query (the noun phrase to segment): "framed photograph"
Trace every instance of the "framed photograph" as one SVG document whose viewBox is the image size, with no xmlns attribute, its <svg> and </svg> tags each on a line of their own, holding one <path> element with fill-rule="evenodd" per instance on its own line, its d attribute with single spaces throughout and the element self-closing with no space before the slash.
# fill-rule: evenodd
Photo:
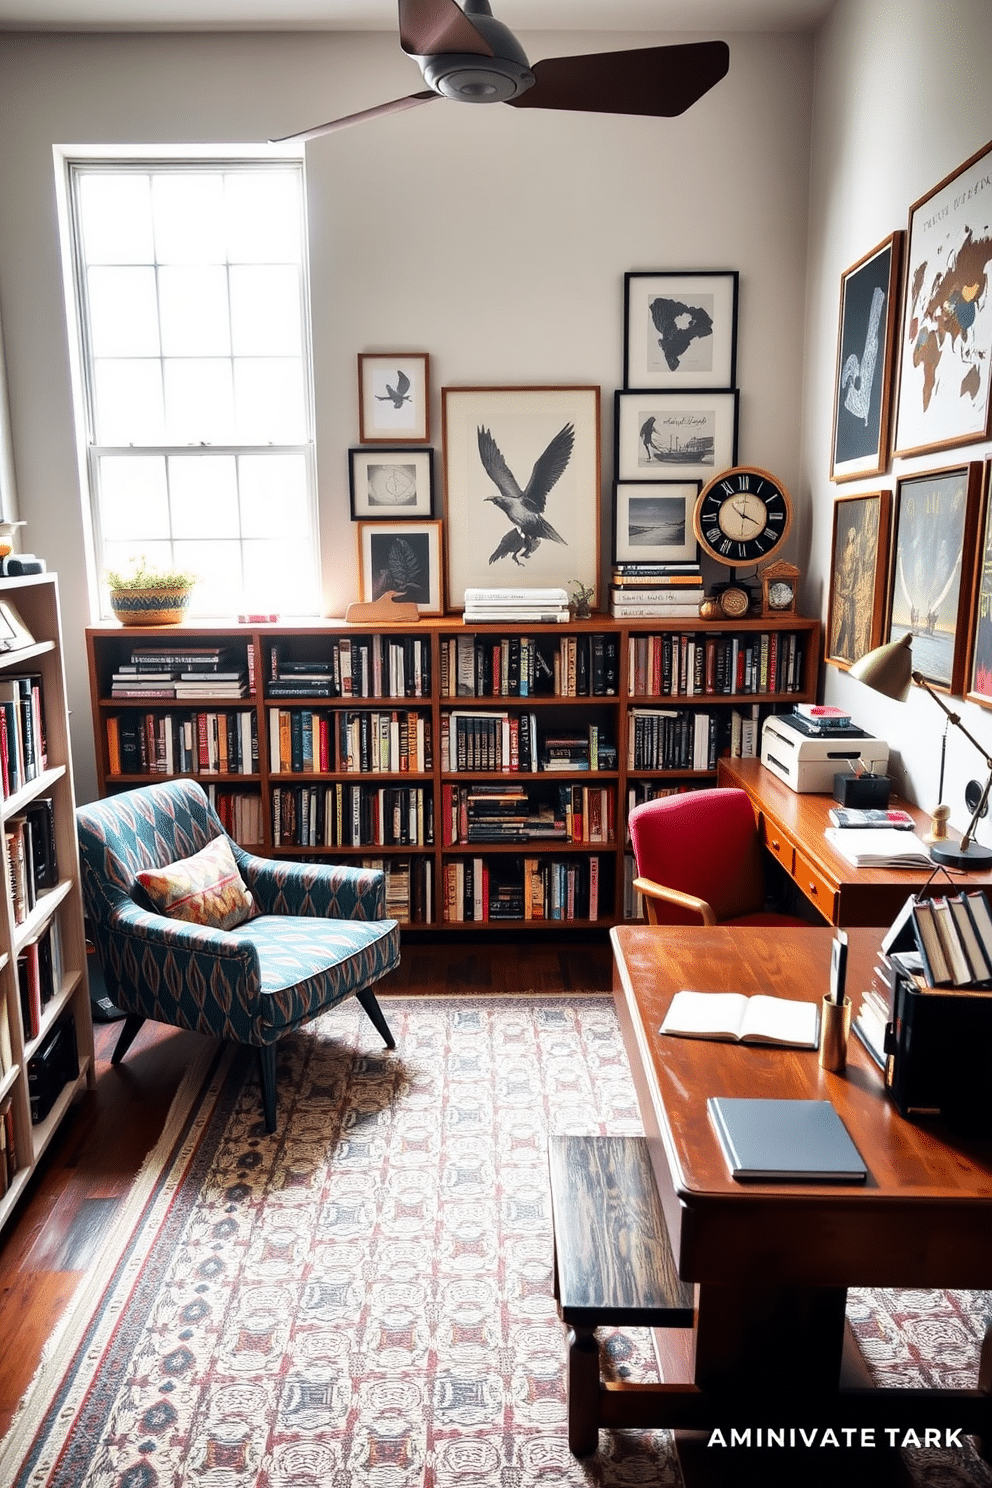
<svg viewBox="0 0 992 1488">
<path fill-rule="evenodd" d="M 429 356 L 425 353 L 358 354 L 360 443 L 429 443 Z"/>
<path fill-rule="evenodd" d="M 708 391 L 662 392 L 640 390 L 615 393 L 616 478 L 620 481 L 695 480 L 706 481 L 737 462 L 738 391 Z"/>
<path fill-rule="evenodd" d="M 901 264 L 904 233 L 897 231 L 842 274 L 840 302 L 830 478 L 838 482 L 882 473 L 888 468 L 894 356 L 897 331 Z"/>
<path fill-rule="evenodd" d="M 352 520 L 390 520 L 431 518 L 434 513 L 433 450 L 414 448 L 393 448 L 387 451 L 372 449 L 349 449 L 349 473 Z"/>
<path fill-rule="evenodd" d="M 891 492 L 886 490 L 837 497 L 834 504 L 832 551 L 825 653 L 826 662 L 845 669 L 882 642 L 884 624 L 891 528 Z"/>
<path fill-rule="evenodd" d="M 967 672 L 967 699 L 992 709 L 992 460 L 985 465 L 982 513 L 980 524 L 981 542 L 976 554 L 972 607 L 969 634 L 969 654 Z"/>
<path fill-rule="evenodd" d="M 736 379 L 736 346 L 738 287 L 738 271 L 626 272 L 624 286 L 624 351 L 625 387 L 630 388 L 734 388 Z"/>
<path fill-rule="evenodd" d="M 938 450 L 990 437 L 992 406 L 989 395 L 990 362 L 992 358 L 992 296 L 988 291 L 992 189 L 992 141 L 910 208 L 905 279 L 905 305 L 902 318 L 895 453 L 906 455 Z"/>
<path fill-rule="evenodd" d="M 982 462 L 976 461 L 960 467 L 911 476 L 897 481 L 892 560 L 890 572 L 887 640 L 897 640 L 911 630 L 913 666 L 933 685 L 961 697 L 965 676 L 965 662 L 983 469 Z"/>
<path fill-rule="evenodd" d="M 693 528 L 693 510 L 700 488 L 699 481 L 677 482 L 617 482 L 614 487 L 613 562 L 662 562 L 695 561 L 699 555 Z"/>
<path fill-rule="evenodd" d="M 442 523 L 438 521 L 385 523 L 360 521 L 358 526 L 360 597 L 363 602 L 391 598 L 398 602 L 416 603 L 421 615 L 439 615 L 444 613 L 442 579 Z"/>
<path fill-rule="evenodd" d="M 599 576 L 600 485 L 600 388 L 593 386 L 447 388 L 442 390 L 449 604 L 462 609 L 466 587 L 566 587 L 572 580 L 592 590 L 591 607 L 596 607 Z"/>
</svg>

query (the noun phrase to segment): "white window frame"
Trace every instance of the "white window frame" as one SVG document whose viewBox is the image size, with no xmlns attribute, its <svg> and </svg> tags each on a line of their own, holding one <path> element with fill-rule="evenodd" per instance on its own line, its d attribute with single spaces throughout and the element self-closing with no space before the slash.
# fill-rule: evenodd
<svg viewBox="0 0 992 1488">
<path fill-rule="evenodd" d="M 315 424 L 304 150 L 258 146 L 101 146 L 55 145 L 54 150 L 69 340 L 70 364 L 84 530 L 85 556 L 94 619 L 109 619 L 112 613 L 100 570 L 104 538 L 100 520 L 99 461 L 108 455 L 141 456 L 197 455 L 198 447 L 187 445 L 104 446 L 95 444 L 96 416 L 86 305 L 86 277 L 77 230 L 76 188 L 81 173 L 97 170 L 139 172 L 203 170 L 253 172 L 275 168 L 298 170 L 301 184 L 301 358 L 304 372 L 306 437 L 303 444 L 213 445 L 202 447 L 203 456 L 259 457 L 292 455 L 303 457 L 308 497 L 313 606 L 297 612 L 304 618 L 320 615 L 321 580 L 316 469 Z M 192 613 L 199 619 L 231 619 L 197 610 L 194 590 Z M 273 512 L 273 532 L 278 530 L 278 512 Z"/>
</svg>

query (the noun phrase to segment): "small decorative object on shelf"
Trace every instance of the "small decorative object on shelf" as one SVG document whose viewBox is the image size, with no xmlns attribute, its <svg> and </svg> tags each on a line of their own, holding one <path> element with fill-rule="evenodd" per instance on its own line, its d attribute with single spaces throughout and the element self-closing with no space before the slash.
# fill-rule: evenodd
<svg viewBox="0 0 992 1488">
<path fill-rule="evenodd" d="M 104 576 L 110 592 L 111 607 L 117 619 L 124 625 L 160 625 L 180 623 L 186 615 L 197 576 L 187 571 L 157 569 L 146 564 L 143 557 L 135 560 L 128 571 L 108 570 Z"/>
<path fill-rule="evenodd" d="M 740 585 L 732 584 L 722 589 L 716 597 L 719 614 L 725 617 L 733 619 L 740 619 L 746 617 L 751 607 L 751 596 L 749 591 Z"/>
<path fill-rule="evenodd" d="M 595 585 L 585 585 L 578 580 L 569 580 L 569 587 L 572 591 L 570 605 L 573 617 L 577 619 L 587 619 L 591 617 L 591 602 L 595 594 Z"/>
<path fill-rule="evenodd" d="M 797 595 L 800 571 L 794 564 L 780 560 L 762 566 L 759 571 L 762 587 L 762 617 L 796 614 Z"/>
</svg>

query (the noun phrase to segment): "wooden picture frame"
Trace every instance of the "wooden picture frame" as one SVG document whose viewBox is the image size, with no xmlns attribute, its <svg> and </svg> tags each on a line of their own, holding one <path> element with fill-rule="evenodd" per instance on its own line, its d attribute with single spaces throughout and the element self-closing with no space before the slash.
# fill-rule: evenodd
<svg viewBox="0 0 992 1488">
<path fill-rule="evenodd" d="M 416 352 L 358 354 L 359 438 L 361 444 L 379 443 L 424 444 L 430 441 L 429 387 L 429 354 Z"/>
<path fill-rule="evenodd" d="M 400 522 L 358 521 L 357 526 L 359 557 L 360 599 L 364 602 L 380 601 L 387 597 L 398 603 L 415 603 L 420 615 L 440 615 L 444 613 L 443 586 L 442 523 L 438 520 L 419 522 Z"/>
<path fill-rule="evenodd" d="M 824 641 L 825 661 L 846 671 L 857 660 L 882 642 L 885 618 L 890 545 L 892 495 L 888 489 L 839 495 L 834 503 L 827 623 Z"/>
<path fill-rule="evenodd" d="M 965 465 L 907 476 L 897 481 L 889 584 L 887 640 L 897 640 L 908 631 L 913 631 L 913 665 L 934 687 L 961 697 L 963 688 L 983 471 L 982 461 L 971 462 Z"/>
<path fill-rule="evenodd" d="M 615 427 L 616 479 L 622 482 L 665 479 L 706 481 L 737 463 L 737 445 L 739 394 L 736 390 L 668 390 L 621 390 L 615 393 Z"/>
<path fill-rule="evenodd" d="M 732 389 L 736 382 L 736 353 L 739 271 L 700 270 L 696 271 L 629 271 L 624 276 L 624 363 L 626 388 L 674 387 Z"/>
<path fill-rule="evenodd" d="M 895 446 L 898 456 L 933 452 L 988 438 L 992 432 L 992 402 L 989 381 L 992 370 L 992 297 L 987 284 L 989 222 L 992 200 L 989 182 L 992 154 L 992 141 L 910 207 L 900 351 Z"/>
<path fill-rule="evenodd" d="M 889 465 L 893 377 L 901 285 L 900 280 L 904 233 L 897 230 L 842 274 L 841 282 L 830 479 L 839 482 L 883 473 Z"/>
<path fill-rule="evenodd" d="M 972 602 L 969 629 L 966 699 L 987 708 L 992 708 L 992 459 L 985 464 L 980 527 L 981 540 L 976 546 Z"/>
<path fill-rule="evenodd" d="M 658 482 L 615 482 L 613 498 L 613 540 L 612 557 L 614 563 L 648 563 L 693 562 L 698 559 L 698 546 L 693 528 L 693 513 L 700 486 L 700 481 Z"/>
<path fill-rule="evenodd" d="M 584 386 L 461 387 L 442 389 L 447 564 L 449 605 L 461 610 L 466 587 L 564 587 L 575 582 L 590 590 L 590 607 L 596 609 L 599 586 L 600 539 L 600 388 Z M 532 521 L 515 524 L 512 509 L 517 494 L 533 489 L 540 499 L 530 502 Z"/>
<path fill-rule="evenodd" d="M 415 447 L 349 449 L 349 484 L 352 520 L 418 520 L 434 517 L 433 449 Z"/>
</svg>

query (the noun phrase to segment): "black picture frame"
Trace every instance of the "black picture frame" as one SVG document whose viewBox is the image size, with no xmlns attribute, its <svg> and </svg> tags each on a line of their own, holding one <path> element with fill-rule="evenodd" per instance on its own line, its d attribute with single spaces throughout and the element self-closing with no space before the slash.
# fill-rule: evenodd
<svg viewBox="0 0 992 1488">
<path fill-rule="evenodd" d="M 616 479 L 620 481 L 695 480 L 706 482 L 737 463 L 739 394 L 737 390 L 691 389 L 682 390 L 640 389 L 615 392 L 615 427 Z"/>
<path fill-rule="evenodd" d="M 736 369 L 739 272 L 735 270 L 627 271 L 624 280 L 624 367 L 626 388 L 706 388 L 732 389 L 736 384 Z"/>
<path fill-rule="evenodd" d="M 841 282 L 830 478 L 839 482 L 885 473 L 889 465 L 894 362 L 900 299 L 900 281 L 904 236 L 901 230 L 893 233 L 842 274 Z"/>
<path fill-rule="evenodd" d="M 422 520 L 434 516 L 434 465 L 432 448 L 384 446 L 349 449 L 349 486 L 352 520 L 377 520 L 381 521 Z"/>
</svg>

